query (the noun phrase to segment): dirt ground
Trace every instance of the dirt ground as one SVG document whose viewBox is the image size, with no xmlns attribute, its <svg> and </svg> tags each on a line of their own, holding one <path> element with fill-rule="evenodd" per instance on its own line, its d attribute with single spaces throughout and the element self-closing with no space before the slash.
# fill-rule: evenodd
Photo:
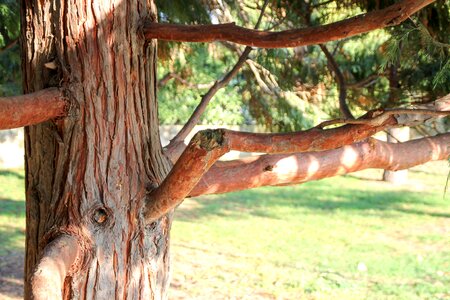
<svg viewBox="0 0 450 300">
<path fill-rule="evenodd" d="M 5 300 L 16 300 L 23 299 L 23 273 L 24 257 L 24 253 L 19 252 L 17 253 L 10 253 L 6 255 L 0 257 L 0 299 Z"/>
</svg>

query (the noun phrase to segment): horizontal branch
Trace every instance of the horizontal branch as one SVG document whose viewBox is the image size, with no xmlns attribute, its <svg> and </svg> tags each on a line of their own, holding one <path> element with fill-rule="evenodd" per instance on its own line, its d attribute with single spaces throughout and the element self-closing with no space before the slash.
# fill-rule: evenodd
<svg viewBox="0 0 450 300">
<path fill-rule="evenodd" d="M 277 154 L 332 150 L 364 140 L 379 131 L 392 127 L 408 124 L 409 120 L 402 117 L 417 113 L 410 110 L 399 109 L 393 115 L 392 111 L 372 111 L 356 121 L 364 120 L 363 124 L 348 124 L 337 128 L 323 129 L 319 126 L 309 130 L 293 133 L 266 134 L 242 132 L 221 129 L 200 131 L 194 136 L 161 185 L 149 193 L 146 200 L 144 215 L 147 221 L 152 221 L 160 217 L 178 205 L 184 198 L 188 196 L 211 166 L 223 155 L 231 150 L 246 152 L 255 152 Z M 446 108 L 446 96 L 428 105 L 441 108 Z M 433 116 L 440 112 L 435 111 L 431 114 L 429 110 L 422 111 L 418 114 L 424 113 Z M 450 113 L 445 111 L 446 116 Z"/>
<path fill-rule="evenodd" d="M 144 26 L 144 34 L 147 39 L 155 39 L 186 42 L 201 42 L 228 41 L 248 46 L 266 48 L 277 48 L 294 47 L 306 45 L 318 44 L 345 38 L 367 32 L 377 29 L 400 24 L 410 16 L 430 3 L 434 2 L 434 0 L 403 0 L 384 9 L 374 11 L 337 22 L 325 25 L 277 32 L 268 32 L 249 29 L 237 26 L 233 23 L 208 25 L 186 25 L 155 23 L 149 23 Z"/>
<path fill-rule="evenodd" d="M 81 250 L 77 239 L 67 234 L 62 234 L 52 241 L 44 248 L 43 255 L 39 261 L 33 274 L 31 281 L 32 299 L 36 300 L 53 299 L 63 299 L 63 293 L 64 281 L 72 266 L 77 260 L 81 252 Z"/>
<path fill-rule="evenodd" d="M 362 140 L 388 127 L 396 124 L 394 118 L 387 118 L 384 123 L 374 127 L 363 125 L 345 125 L 341 127 L 324 130 L 317 128 L 294 133 L 266 134 L 239 132 L 223 129 L 199 131 L 192 139 L 171 170 L 161 185 L 150 193 L 147 198 L 144 215 L 147 220 L 151 221 L 160 217 L 175 207 L 187 196 L 213 164 L 223 155 L 231 150 L 247 152 L 276 153 L 290 153 L 333 149 Z"/>
<path fill-rule="evenodd" d="M 18 96 L 6 97 L 0 97 L 0 130 L 15 128 L 37 124 L 54 118 L 63 116 L 67 113 L 66 105 L 66 101 L 61 91 L 56 88 L 49 88 L 37 92 Z"/>
<path fill-rule="evenodd" d="M 370 168 L 393 170 L 405 169 L 431 161 L 446 159 L 450 154 L 450 133 L 429 138 L 425 138 L 398 144 L 392 144 L 372 139 L 368 141 L 346 146 L 336 149 L 320 152 L 312 152 L 289 155 L 265 155 L 234 161 L 217 163 L 208 171 L 195 188 L 190 192 L 189 196 L 194 197 L 199 195 L 224 193 L 265 186 L 287 185 L 300 183 L 349 173 Z"/>
</svg>

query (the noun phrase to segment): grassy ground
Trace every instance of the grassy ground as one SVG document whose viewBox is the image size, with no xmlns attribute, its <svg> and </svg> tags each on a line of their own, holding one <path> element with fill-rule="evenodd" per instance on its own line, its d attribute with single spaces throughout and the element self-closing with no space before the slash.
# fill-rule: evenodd
<svg viewBox="0 0 450 300">
<path fill-rule="evenodd" d="M 445 161 L 415 168 L 410 174 L 411 179 L 408 185 L 398 187 L 372 179 L 382 177 L 378 171 L 365 171 L 355 175 L 314 182 L 292 187 L 264 188 L 236 193 L 188 199 L 176 213 L 172 233 L 173 275 L 170 299 L 450 299 L 450 196 L 443 197 L 448 167 Z M 0 255 L 6 257 L 23 252 L 24 229 L 23 172 L 5 172 L 0 172 Z M 4 295 L 0 283 L 0 298 Z M 0 270 L 0 279 L 5 276 Z"/>
</svg>

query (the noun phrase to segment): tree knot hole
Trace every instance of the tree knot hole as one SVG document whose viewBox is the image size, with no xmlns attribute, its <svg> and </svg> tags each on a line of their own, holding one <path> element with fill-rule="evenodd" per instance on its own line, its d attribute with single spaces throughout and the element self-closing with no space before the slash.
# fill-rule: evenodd
<svg viewBox="0 0 450 300">
<path fill-rule="evenodd" d="M 266 172 L 273 171 L 273 165 L 266 165 L 268 166 L 264 167 L 264 171 Z"/>
<path fill-rule="evenodd" d="M 101 208 L 99 208 L 95 210 L 93 214 L 93 220 L 98 224 L 104 224 L 106 221 L 108 217 L 108 215 L 105 209 Z"/>
</svg>

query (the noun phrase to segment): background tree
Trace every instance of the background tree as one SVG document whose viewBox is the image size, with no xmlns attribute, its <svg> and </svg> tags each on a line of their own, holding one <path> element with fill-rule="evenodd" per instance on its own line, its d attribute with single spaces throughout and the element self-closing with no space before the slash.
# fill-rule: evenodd
<svg viewBox="0 0 450 300">
<path fill-rule="evenodd" d="M 450 134 L 445 134 L 394 145 L 367 138 L 379 131 L 398 126 L 407 126 L 428 120 L 433 117 L 448 115 L 449 97 L 445 96 L 418 109 L 371 110 L 361 118 L 332 120 L 307 130 L 289 133 L 255 134 L 218 129 L 199 132 L 186 147 L 179 136 L 163 151 L 159 139 L 156 93 L 156 39 L 198 42 L 222 41 L 243 44 L 248 48 L 232 50 L 241 54 L 236 67 L 244 61 L 253 46 L 268 48 L 298 47 L 346 38 L 382 27 L 397 25 L 432 1 L 402 1 L 382 9 L 327 25 L 271 33 L 245 29 L 234 24 L 184 25 L 155 23 L 158 15 L 152 1 L 124 0 L 95 2 L 85 1 L 71 2 L 23 1 L 21 8 L 22 64 L 24 95 L 0 99 L 0 128 L 25 126 L 26 154 L 27 235 L 26 240 L 26 297 L 38 299 L 132 298 L 155 299 L 166 298 L 169 266 L 169 236 L 173 209 L 187 197 L 213 193 L 220 193 L 266 185 L 285 185 L 332 176 L 371 167 L 376 168 L 403 169 L 432 160 L 445 159 L 450 153 Z M 182 132 L 190 132 L 214 93 L 229 82 L 239 68 L 232 68 L 201 99 L 200 107 L 186 124 Z M 226 162 L 216 161 L 229 150 L 267 153 L 256 158 Z M 289 101 L 289 94 L 273 81 L 266 91 Z M 264 74 L 266 80 L 272 78 L 258 62 L 248 62 L 253 75 Z M 216 13 L 217 20 L 228 15 Z M 264 12 L 267 1 L 259 9 Z M 260 83 L 261 92 L 266 88 Z"/>
<path fill-rule="evenodd" d="M 8 96 L 20 93 L 20 60 L 18 38 L 20 30 L 19 6 L 17 1 L 9 0 L 2 0 L 0 3 L 0 79 L 0 96 Z"/>
</svg>

